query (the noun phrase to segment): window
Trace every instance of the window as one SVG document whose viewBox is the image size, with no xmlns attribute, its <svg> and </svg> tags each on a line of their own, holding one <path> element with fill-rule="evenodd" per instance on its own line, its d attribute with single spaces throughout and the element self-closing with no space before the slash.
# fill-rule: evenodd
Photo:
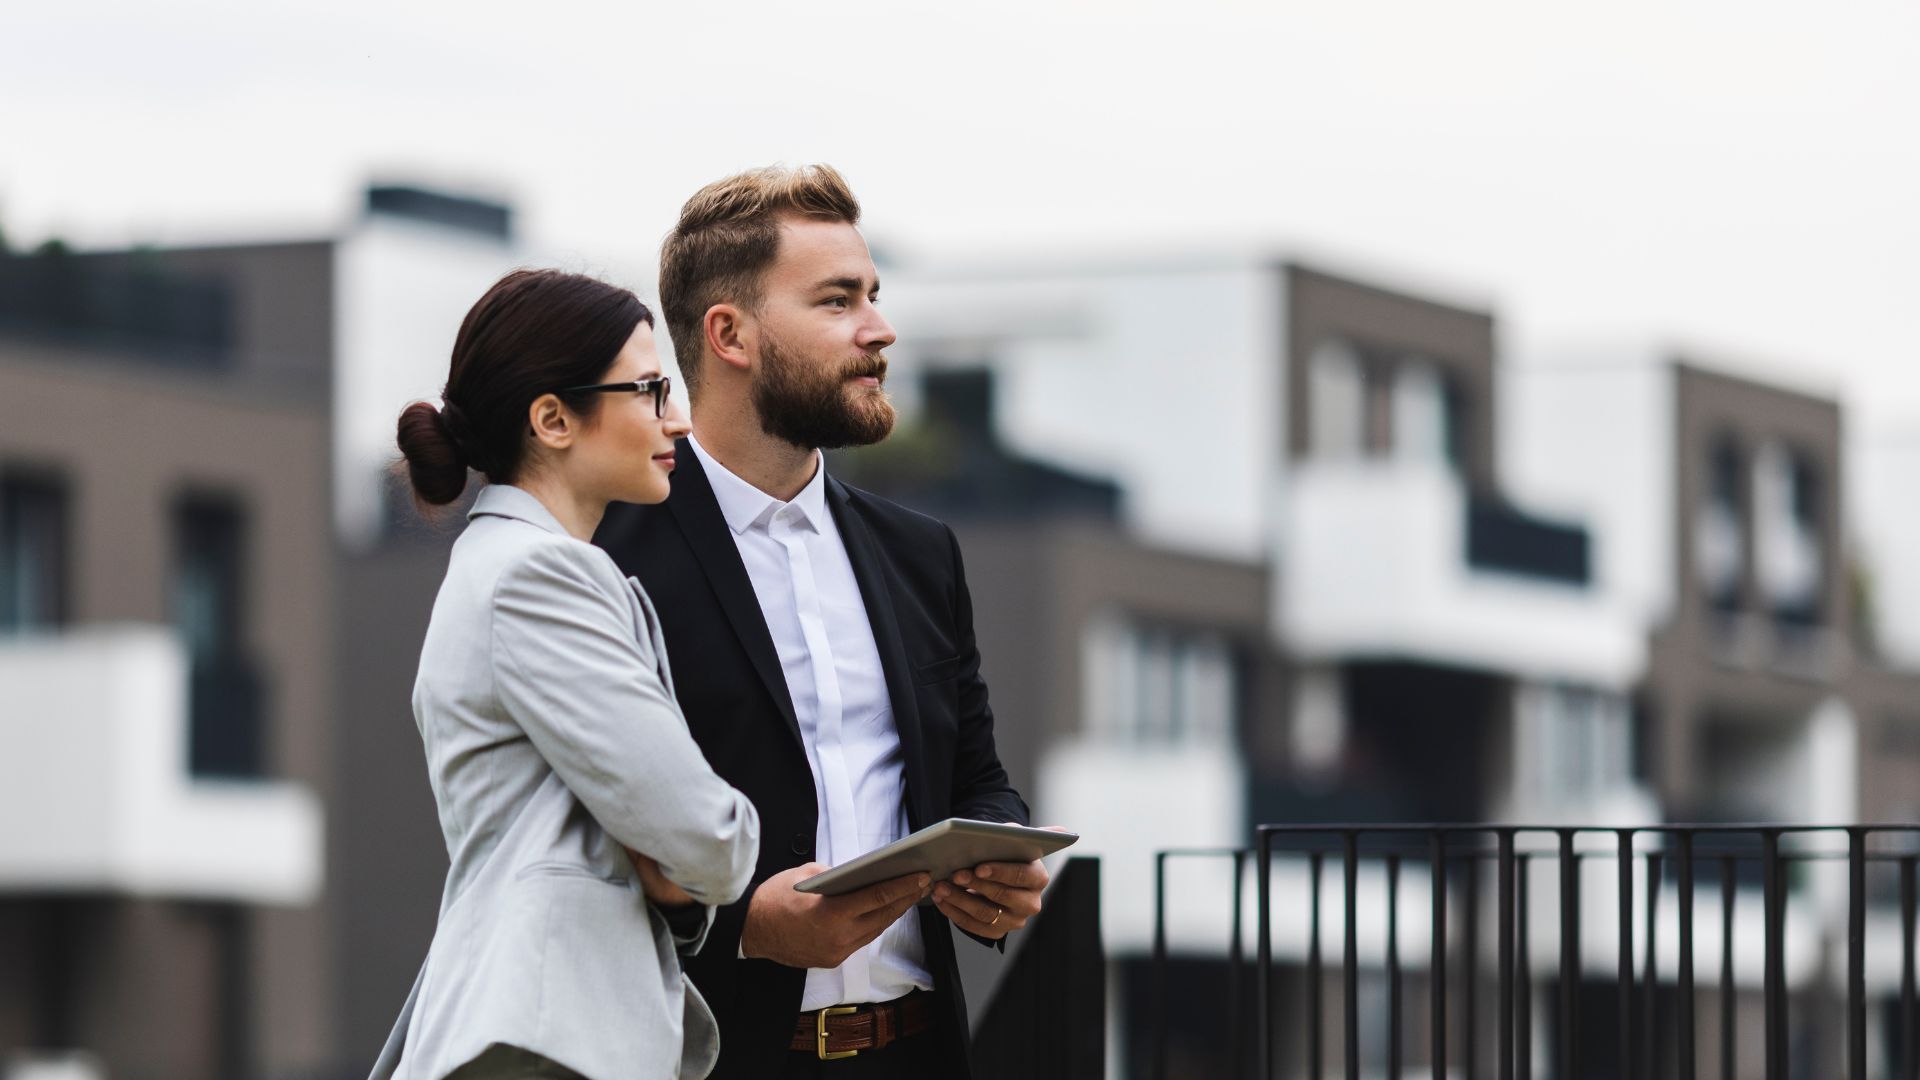
<svg viewBox="0 0 1920 1080">
<path fill-rule="evenodd" d="M 69 551 L 67 490 L 53 475 L 19 470 L 0 471 L 0 632 L 17 632 L 56 627 L 65 621 Z"/>
<path fill-rule="evenodd" d="M 1630 702 L 1620 694 L 1570 685 L 1525 685 L 1516 692 L 1522 753 L 1517 757 L 1541 803 L 1548 806 L 1579 804 L 1628 787 L 1632 781 L 1635 757 L 1635 726 Z"/>
<path fill-rule="evenodd" d="M 1761 445 L 1753 462 L 1753 487 L 1755 571 L 1761 595 L 1776 621 L 1795 626 L 1811 626 L 1822 620 L 1824 567 L 1820 475 L 1811 457 L 1776 441 Z"/>
<path fill-rule="evenodd" d="M 1715 439 L 1708 450 L 1704 497 L 1695 515 L 1695 565 L 1708 603 L 1718 613 L 1732 613 L 1740 607 L 1745 567 L 1745 505 L 1741 449 L 1731 436 L 1723 435 Z"/>
<path fill-rule="evenodd" d="M 1232 738 L 1238 695 L 1236 661 L 1223 636 L 1205 631 L 1142 624 L 1115 614 L 1093 619 L 1083 636 L 1085 729 L 1119 742 L 1209 746 L 1224 744 Z"/>
<path fill-rule="evenodd" d="M 1315 459 L 1358 459 L 1366 454 L 1367 412 L 1365 374 L 1361 361 L 1354 349 L 1345 342 L 1329 341 L 1315 349 L 1309 361 L 1309 456 Z"/>
<path fill-rule="evenodd" d="M 1460 396 L 1434 364 L 1418 360 L 1410 360 L 1400 365 L 1392 383 L 1392 454 L 1398 460 L 1450 465 L 1457 468 L 1461 465 Z"/>
<path fill-rule="evenodd" d="M 176 564 L 173 586 L 173 617 L 196 663 L 236 653 L 240 644 L 242 532 L 242 513 L 234 501 L 203 495 L 182 497 L 175 509 Z"/>
<path fill-rule="evenodd" d="M 189 761 L 195 775 L 259 776 L 263 755 L 262 693 L 259 675 L 244 648 L 245 515 L 237 500 L 195 493 L 179 499 L 174 509 L 175 558 L 171 596 L 173 620 L 187 647 L 191 665 Z"/>
</svg>

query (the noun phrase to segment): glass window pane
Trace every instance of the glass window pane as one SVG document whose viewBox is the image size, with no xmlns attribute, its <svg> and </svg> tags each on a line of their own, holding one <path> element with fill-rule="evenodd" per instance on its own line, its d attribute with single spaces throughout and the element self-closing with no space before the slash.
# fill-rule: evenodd
<svg viewBox="0 0 1920 1080">
<path fill-rule="evenodd" d="M 0 476 L 0 630 L 21 631 L 53 627 L 64 622 L 69 552 L 67 491 L 64 484 L 52 476 L 11 472 Z"/>
</svg>

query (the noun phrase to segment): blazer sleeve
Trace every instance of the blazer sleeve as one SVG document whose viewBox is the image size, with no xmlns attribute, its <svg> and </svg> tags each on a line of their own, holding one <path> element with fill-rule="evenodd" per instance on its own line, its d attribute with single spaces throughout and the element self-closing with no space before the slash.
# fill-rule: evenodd
<svg viewBox="0 0 1920 1080">
<path fill-rule="evenodd" d="M 958 540 L 949 528 L 946 532 L 952 562 L 954 631 L 962 663 L 957 679 L 959 714 L 951 783 L 954 816 L 1029 825 L 1029 807 L 1013 787 L 997 754 L 994 738 L 994 720 L 986 684 L 980 673 L 980 657 L 975 636 L 972 607 Z"/>
<path fill-rule="evenodd" d="M 577 553 L 565 544 L 542 545 L 504 571 L 496 584 L 491 628 L 498 699 L 561 779 L 613 839 L 656 860 L 664 874 L 701 903 L 718 907 L 741 897 L 758 858 L 759 820 L 752 802 L 714 773 L 693 739 L 678 706 L 642 650 L 618 589 L 596 577 L 618 578 L 609 563 L 601 576 L 584 556 L 605 557 L 596 548 Z"/>
</svg>

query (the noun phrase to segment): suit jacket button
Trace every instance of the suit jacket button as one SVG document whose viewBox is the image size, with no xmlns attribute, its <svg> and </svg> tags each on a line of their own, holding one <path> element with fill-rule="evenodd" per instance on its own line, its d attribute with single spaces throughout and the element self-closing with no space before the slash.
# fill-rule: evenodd
<svg viewBox="0 0 1920 1080">
<path fill-rule="evenodd" d="M 803 833 L 795 833 L 792 838 L 790 845 L 792 852 L 797 855 L 807 856 L 811 853 L 813 845 L 812 838 Z"/>
</svg>

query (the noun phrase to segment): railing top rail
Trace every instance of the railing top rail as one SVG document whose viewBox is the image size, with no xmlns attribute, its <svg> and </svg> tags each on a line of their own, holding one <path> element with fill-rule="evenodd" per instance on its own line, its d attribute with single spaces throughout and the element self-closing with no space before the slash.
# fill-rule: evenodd
<svg viewBox="0 0 1920 1080">
<path fill-rule="evenodd" d="M 1805 838 L 1795 847 L 1778 850 L 1778 857 L 1792 862 L 1855 857 L 1852 851 L 1821 851 L 1817 838 L 1832 837 L 1870 862 L 1898 861 L 1920 854 L 1920 823 L 1804 824 L 1784 823 L 1676 823 L 1624 826 L 1587 825 L 1351 823 L 1267 824 L 1256 826 L 1251 855 L 1260 860 L 1276 854 L 1338 853 L 1353 843 L 1360 855 L 1373 858 L 1395 855 L 1430 857 L 1437 842 L 1450 860 L 1492 860 L 1500 857 L 1490 841 L 1497 840 L 1515 856 L 1558 856 L 1579 838 L 1589 842 L 1569 853 L 1577 860 L 1614 858 L 1622 848 L 1643 855 L 1677 858 L 1680 850 L 1691 850 L 1695 860 L 1757 858 L 1791 838 Z M 1596 837 L 1619 842 L 1603 851 L 1591 846 Z M 1175 849 L 1184 853 L 1203 854 L 1203 849 Z M 1224 856 L 1233 850 L 1223 848 L 1213 852 Z"/>
<path fill-rule="evenodd" d="M 1835 832 L 1889 832 L 1920 833 L 1920 823 L 1805 824 L 1771 822 L 1767 823 L 1672 823 L 1624 826 L 1547 824 L 1469 823 L 1361 823 L 1263 824 L 1255 826 L 1256 836 L 1289 834 L 1406 833 L 1426 835 L 1439 834 L 1489 834 L 1530 832 L 1611 834 L 1634 833 L 1745 834 Z"/>
</svg>

